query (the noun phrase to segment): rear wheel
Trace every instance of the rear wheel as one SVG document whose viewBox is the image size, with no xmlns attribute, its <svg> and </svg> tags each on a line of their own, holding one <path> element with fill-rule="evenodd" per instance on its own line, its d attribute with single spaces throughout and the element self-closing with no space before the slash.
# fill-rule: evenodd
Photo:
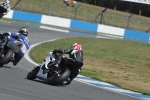
<svg viewBox="0 0 150 100">
<path fill-rule="evenodd" d="M 59 75 L 59 76 L 51 78 L 50 78 L 47 80 L 48 84 L 60 84 L 64 81 L 67 80 L 70 75 L 70 70 L 68 68 L 64 68 L 62 69 L 61 70 L 61 71 Z"/>
<path fill-rule="evenodd" d="M 35 79 L 38 72 L 40 68 L 38 65 L 37 67 L 36 67 L 27 74 L 27 79 L 32 80 L 34 80 Z"/>
</svg>

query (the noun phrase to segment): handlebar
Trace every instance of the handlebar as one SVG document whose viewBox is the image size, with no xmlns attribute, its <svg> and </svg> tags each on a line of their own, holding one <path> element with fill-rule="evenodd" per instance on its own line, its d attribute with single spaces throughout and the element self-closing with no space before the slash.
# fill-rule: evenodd
<svg viewBox="0 0 150 100">
<path fill-rule="evenodd" d="M 1 35 L 0 37 L 1 41 L 2 44 L 0 45 L 5 45 L 6 44 L 8 40 L 8 36 Z"/>
</svg>

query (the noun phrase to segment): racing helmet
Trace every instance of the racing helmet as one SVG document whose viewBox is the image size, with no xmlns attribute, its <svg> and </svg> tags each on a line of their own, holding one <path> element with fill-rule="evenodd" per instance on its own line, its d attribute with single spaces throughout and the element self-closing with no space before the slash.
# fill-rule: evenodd
<svg viewBox="0 0 150 100">
<path fill-rule="evenodd" d="M 28 30 L 24 27 L 22 28 L 17 32 L 23 35 L 28 36 Z"/>
<path fill-rule="evenodd" d="M 10 1 L 8 0 L 6 0 L 6 3 L 10 3 Z"/>
<path fill-rule="evenodd" d="M 82 50 L 82 48 L 81 44 L 77 43 L 75 43 L 72 45 L 72 49 L 77 50 Z"/>
</svg>

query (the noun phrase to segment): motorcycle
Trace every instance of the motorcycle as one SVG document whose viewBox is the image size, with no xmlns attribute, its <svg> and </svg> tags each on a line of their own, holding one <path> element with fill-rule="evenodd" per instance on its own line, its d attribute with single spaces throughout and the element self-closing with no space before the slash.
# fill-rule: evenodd
<svg viewBox="0 0 150 100">
<path fill-rule="evenodd" d="M 0 14 L 0 19 L 5 15 L 1 14 Z"/>
<path fill-rule="evenodd" d="M 23 44 L 23 43 L 17 40 L 13 41 L 10 41 L 8 37 L 9 36 L 5 36 L 1 35 L 0 38 L 0 67 L 4 65 L 4 64 L 8 64 L 11 60 L 12 59 L 14 58 L 15 53 L 19 53 L 19 50 L 22 48 Z"/>
<path fill-rule="evenodd" d="M 8 11 L 4 8 L 5 7 L 0 6 L 0 18 L 2 18 L 5 14 L 4 13 Z"/>
<path fill-rule="evenodd" d="M 56 66 L 55 62 L 59 61 L 58 60 L 58 56 L 62 58 L 65 56 L 62 54 L 55 54 L 52 52 L 49 53 L 49 54 L 44 60 L 42 64 L 36 67 L 30 71 L 27 75 L 27 79 L 32 80 L 36 79 L 37 78 L 43 80 L 48 84 L 55 85 L 63 85 L 63 82 L 68 79 L 68 78 L 70 75 L 70 71 L 67 67 L 67 66 L 64 65 L 64 61 L 61 59 L 60 63 Z"/>
</svg>

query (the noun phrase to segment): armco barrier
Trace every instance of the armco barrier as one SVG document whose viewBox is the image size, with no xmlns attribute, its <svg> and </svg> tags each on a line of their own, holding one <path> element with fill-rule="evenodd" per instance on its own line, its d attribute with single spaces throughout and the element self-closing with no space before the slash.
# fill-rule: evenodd
<svg viewBox="0 0 150 100">
<path fill-rule="evenodd" d="M 70 27 L 71 20 L 69 19 L 62 18 L 50 16 L 42 15 L 41 23 L 44 24 L 52 25 L 57 26 L 68 28 Z"/>
<path fill-rule="evenodd" d="M 126 30 L 121 28 L 109 26 L 100 24 L 98 26 L 97 32 L 104 33 L 106 33 L 112 35 L 122 36 L 123 38 L 125 31 Z"/>
<path fill-rule="evenodd" d="M 70 28 L 84 30 L 93 32 L 97 32 L 98 26 L 98 24 L 91 23 L 77 20 L 71 20 Z"/>
<path fill-rule="evenodd" d="M 28 13 L 26 12 L 14 11 L 12 18 L 12 19 L 26 21 L 31 22 L 35 22 L 40 23 L 41 21 L 42 15 L 38 14 Z"/>
<path fill-rule="evenodd" d="M 20 20 L 24 21 L 33 22 L 45 24 L 57 26 L 68 28 L 83 30 L 87 31 L 96 32 L 105 33 L 113 35 L 125 37 L 123 38 L 128 39 L 133 39 L 138 40 L 136 39 L 143 41 L 147 41 L 148 43 L 150 39 L 150 35 L 148 33 L 140 32 L 132 30 L 129 30 L 121 28 L 115 27 L 99 24 L 92 23 L 78 20 L 62 18 L 58 17 L 44 15 L 32 13 L 19 11 L 12 10 L 8 13 L 9 14 L 3 17 L 6 18 L 18 20 Z"/>
<path fill-rule="evenodd" d="M 135 31 L 131 30 L 127 30 L 126 28 L 124 35 L 124 37 L 129 37 L 139 39 L 145 41 L 149 41 L 150 35 L 150 34 L 142 32 Z"/>
</svg>

